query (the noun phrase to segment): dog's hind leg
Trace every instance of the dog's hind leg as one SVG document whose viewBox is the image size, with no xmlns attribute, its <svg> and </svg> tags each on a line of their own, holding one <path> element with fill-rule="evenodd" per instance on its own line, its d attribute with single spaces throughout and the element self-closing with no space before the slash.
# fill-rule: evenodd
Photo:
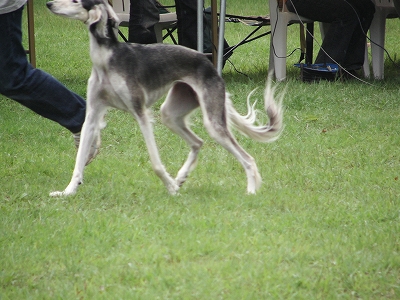
<svg viewBox="0 0 400 300">
<path fill-rule="evenodd" d="M 259 174 L 257 166 L 253 157 L 244 150 L 238 143 L 228 128 L 226 117 L 226 111 L 223 104 L 219 106 L 211 99 L 218 99 L 219 97 L 207 95 L 205 99 L 203 111 L 204 117 L 204 124 L 210 135 L 214 139 L 227 150 L 234 155 L 236 159 L 240 162 L 246 172 L 247 180 L 247 194 L 254 194 L 261 184 L 261 178 Z"/>
<path fill-rule="evenodd" d="M 211 137 L 212 137 L 221 145 L 227 150 L 235 156 L 237 160 L 241 163 L 246 173 L 247 179 L 247 194 L 255 194 L 256 190 L 260 187 L 261 182 L 261 178 L 259 174 L 257 166 L 253 157 L 246 152 L 237 142 L 226 126 L 221 126 L 214 123 L 212 127 L 209 122 L 208 125 L 206 123 L 205 125 L 209 132 Z"/>
<path fill-rule="evenodd" d="M 179 187 L 174 179 L 169 175 L 161 161 L 156 143 L 154 136 L 151 120 L 148 114 L 148 110 L 143 109 L 140 115 L 135 115 L 145 140 L 146 146 L 147 146 L 153 170 L 156 174 L 162 181 L 171 195 L 175 195 L 179 189 Z"/>
<path fill-rule="evenodd" d="M 199 151 L 203 143 L 203 141 L 191 131 L 186 122 L 190 113 L 199 106 L 199 104 L 194 91 L 190 86 L 182 82 L 177 82 L 171 89 L 168 94 L 166 99 L 161 108 L 161 112 L 162 122 L 170 129 L 184 139 L 190 148 L 190 151 L 187 159 L 178 172 L 176 179 L 177 184 L 180 186 L 185 182 L 190 172 L 195 168 Z"/>
</svg>

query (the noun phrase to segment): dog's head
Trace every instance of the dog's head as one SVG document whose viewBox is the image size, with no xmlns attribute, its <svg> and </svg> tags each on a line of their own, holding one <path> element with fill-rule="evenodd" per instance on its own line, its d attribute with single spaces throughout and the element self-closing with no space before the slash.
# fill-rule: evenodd
<svg viewBox="0 0 400 300">
<path fill-rule="evenodd" d="M 110 37 L 110 30 L 118 30 L 119 19 L 107 0 L 54 0 L 47 3 L 49 10 L 55 14 L 69 18 L 79 20 L 88 25 L 92 33 L 96 30 L 96 35 L 105 38 Z"/>
</svg>

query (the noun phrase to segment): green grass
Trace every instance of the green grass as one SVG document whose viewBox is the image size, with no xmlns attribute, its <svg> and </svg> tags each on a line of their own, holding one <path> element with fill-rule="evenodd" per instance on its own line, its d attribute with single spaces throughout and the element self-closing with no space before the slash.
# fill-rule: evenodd
<svg viewBox="0 0 400 300">
<path fill-rule="evenodd" d="M 238 135 L 238 140 L 256 158 L 264 183 L 257 196 L 247 196 L 244 172 L 235 159 L 210 139 L 202 127 L 200 114 L 194 114 L 193 128 L 205 141 L 198 166 L 176 197 L 169 196 L 165 188 L 152 171 L 141 133 L 132 117 L 123 112 L 111 111 L 107 116 L 108 126 L 103 132 L 101 153 L 85 171 L 85 182 L 74 197 L 53 199 L 47 195 L 51 191 L 64 188 L 70 179 L 75 157 L 72 136 L 58 125 L 40 117 L 18 104 L 0 96 L 0 273 L 0 299 L 400 299 L 400 293 L 400 152 L 399 123 L 400 71 L 387 60 L 384 81 L 369 81 L 372 86 L 357 81 L 313 84 L 305 84 L 298 80 L 298 70 L 291 66 L 298 57 L 298 52 L 288 60 L 288 81 L 278 86 L 278 90 L 288 89 L 285 99 L 285 131 L 277 143 L 260 144 Z M 87 32 L 84 25 L 51 15 L 41 1 L 35 1 L 35 13 L 38 67 L 49 72 L 73 90 L 84 96 L 90 69 Z M 222 73 L 237 109 L 245 113 L 245 98 L 252 89 L 259 88 L 253 98 L 260 100 L 268 68 L 269 38 L 264 38 L 237 49 L 231 59 L 236 68 L 248 76 L 241 75 L 228 63 Z M 184 143 L 161 125 L 157 109 L 155 115 L 155 131 L 163 161 L 170 172 L 175 175 L 188 152 Z M 267 13 L 267 4 L 258 0 L 251 6 L 240 1 L 228 1 L 228 12 L 254 15 Z M 399 19 L 388 20 L 386 47 L 395 59 L 399 48 Z M 227 24 L 227 39 L 232 45 L 250 29 L 238 24 Z M 297 28 L 291 26 L 288 50 L 298 46 Z"/>
</svg>

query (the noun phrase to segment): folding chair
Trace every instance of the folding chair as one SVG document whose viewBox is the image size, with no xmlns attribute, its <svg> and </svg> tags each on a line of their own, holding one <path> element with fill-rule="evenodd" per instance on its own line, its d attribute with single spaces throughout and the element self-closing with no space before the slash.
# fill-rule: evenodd
<svg viewBox="0 0 400 300">
<path fill-rule="evenodd" d="M 386 19 L 399 17 L 399 15 L 394 4 L 393 0 L 373 0 L 375 4 L 376 11 L 369 30 L 370 32 L 371 45 L 372 61 L 372 68 L 375 79 L 384 79 L 384 53 L 385 33 Z"/>
<path fill-rule="evenodd" d="M 256 35 L 256 34 L 262 27 L 270 25 L 270 16 L 241 16 L 229 14 L 226 14 L 226 22 L 237 23 L 241 23 L 247 26 L 255 27 L 248 35 L 235 45 L 229 47 L 228 51 L 224 51 L 223 57 L 225 58 L 229 57 L 232 52 L 238 47 L 251 42 L 267 35 L 271 33 L 271 31 L 266 32 Z"/>
<path fill-rule="evenodd" d="M 157 42 L 162 43 L 165 38 L 170 37 L 175 44 L 177 43 L 172 33 L 176 28 L 177 17 L 175 12 L 169 12 L 165 7 L 158 3 L 160 14 L 160 19 L 158 23 L 154 26 Z M 113 8 L 120 20 L 119 26 L 124 27 L 129 27 L 130 7 L 130 0 L 113 0 L 111 4 Z M 127 42 L 127 39 L 119 29 L 119 34 L 124 41 Z M 164 37 L 162 33 L 163 29 L 167 31 L 167 33 Z"/>
<path fill-rule="evenodd" d="M 219 15 L 219 30 L 216 28 L 218 27 L 217 22 L 213 17 L 212 21 L 213 33 L 214 36 L 218 30 L 220 36 L 223 36 L 225 31 L 224 22 L 239 22 L 249 26 L 255 27 L 243 40 L 227 49 L 219 49 L 221 45 L 221 38 L 218 39 L 218 48 L 213 38 L 214 47 L 218 49 L 218 61 L 216 65 L 220 75 L 222 72 L 222 60 L 230 56 L 234 50 L 240 46 L 272 33 L 284 38 L 283 40 L 279 39 L 279 42 L 272 44 L 272 35 L 271 40 L 270 68 L 277 76 L 278 80 L 283 80 L 286 75 L 286 54 L 287 26 L 294 24 L 296 19 L 300 25 L 300 38 L 302 53 L 299 61 L 301 61 L 305 58 L 305 63 L 312 63 L 312 58 L 313 40 L 310 34 L 305 35 L 304 27 L 302 25 L 295 14 L 289 13 L 286 9 L 285 18 L 279 18 L 279 21 L 286 20 L 277 26 L 276 25 L 278 18 L 271 7 L 272 7 L 271 2 L 274 1 L 277 6 L 277 1 L 275 0 L 270 1 L 271 16 L 242 16 L 226 14 L 226 8 L 221 1 L 220 15 L 213 11 L 216 10 L 216 4 L 211 7 L 211 14 L 215 13 L 215 18 Z M 302 21 L 308 23 L 307 28 L 309 32 L 313 33 L 313 27 L 314 21 L 302 18 Z M 256 34 L 263 26 L 270 26 L 274 28 L 270 31 L 256 35 Z M 277 53 L 273 47 L 277 47 L 278 51 L 282 49 L 284 44 L 284 54 L 278 55 L 275 61 L 273 57 Z M 199 34 L 199 43 L 201 44 L 203 40 L 202 31 Z M 199 22 L 203 19 L 198 17 L 198 27 L 201 27 L 202 22 Z M 284 29 L 284 35 L 279 33 Z M 275 72 L 275 66 L 277 66 L 277 70 Z M 275 24 L 273 21 L 272 21 L 274 17 Z"/>
<path fill-rule="evenodd" d="M 287 26 L 290 24 L 296 23 L 300 24 L 301 47 L 306 57 L 306 63 L 312 63 L 312 57 L 313 41 L 311 36 L 307 33 L 307 37 L 304 37 L 304 29 L 303 24 L 307 22 L 307 31 L 313 32 L 313 27 L 314 21 L 297 15 L 288 11 L 285 4 L 286 0 L 269 0 L 271 27 L 270 53 L 269 60 L 269 72 L 274 74 L 277 81 L 285 80 L 286 76 L 287 39 Z"/>
</svg>

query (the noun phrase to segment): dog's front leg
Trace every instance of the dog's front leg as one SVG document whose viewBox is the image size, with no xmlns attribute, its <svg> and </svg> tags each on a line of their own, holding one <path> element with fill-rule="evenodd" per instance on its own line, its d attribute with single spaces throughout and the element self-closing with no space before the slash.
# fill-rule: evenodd
<svg viewBox="0 0 400 300">
<path fill-rule="evenodd" d="M 69 184 L 64 191 L 57 191 L 50 193 L 50 196 L 66 196 L 75 194 L 79 185 L 82 183 L 83 177 L 83 173 L 86 162 L 88 158 L 89 154 L 90 147 L 94 139 L 94 132 L 95 128 L 94 124 L 90 124 L 90 119 L 88 115 L 82 128 L 81 137 L 76 159 L 75 165 L 73 173 L 71 180 Z"/>
<path fill-rule="evenodd" d="M 81 133 L 81 137 L 77 154 L 76 159 L 75 165 L 72 177 L 70 182 L 64 191 L 57 191 L 50 193 L 50 196 L 56 197 L 59 196 L 66 196 L 75 194 L 79 185 L 83 182 L 83 175 L 85 166 L 89 156 L 90 148 L 94 140 L 94 138 L 100 134 L 101 125 L 106 109 L 101 106 L 93 107 L 88 98 L 87 107 L 87 111 L 85 121 L 83 125 Z"/>
</svg>

